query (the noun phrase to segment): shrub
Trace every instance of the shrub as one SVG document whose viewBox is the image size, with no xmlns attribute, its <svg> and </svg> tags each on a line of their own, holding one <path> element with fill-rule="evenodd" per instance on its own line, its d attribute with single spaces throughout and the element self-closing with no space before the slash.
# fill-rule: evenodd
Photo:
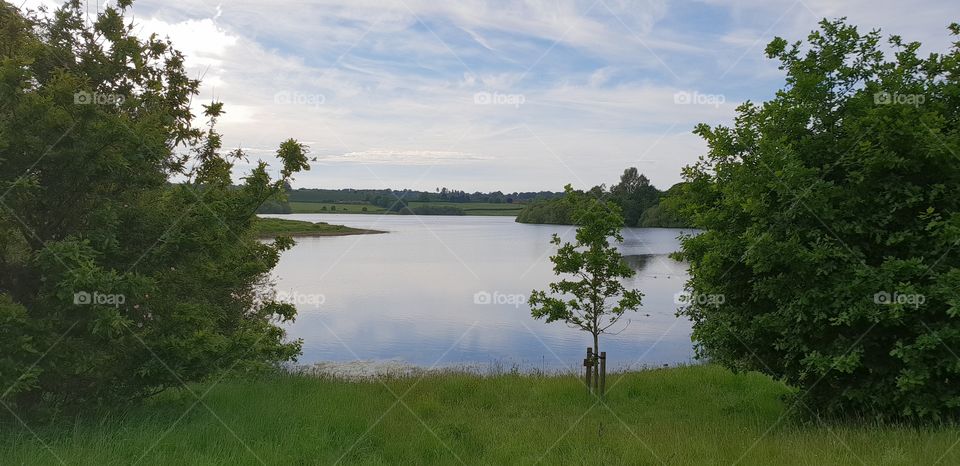
<svg viewBox="0 0 960 466">
<path fill-rule="evenodd" d="M 80 2 L 69 2 L 55 15 L 43 18 L 0 4 L 0 131 L 0 188 L 4 193 L 0 218 L 0 380 L 4 404 L 26 410 L 47 399 L 71 407 L 139 398 L 226 370 L 255 370 L 293 359 L 299 352 L 299 342 L 289 342 L 276 323 L 294 318 L 293 306 L 273 301 L 268 279 L 281 251 L 293 245 L 288 238 L 265 244 L 255 240 L 254 213 L 267 199 L 274 198 L 295 172 L 308 168 L 305 148 L 292 139 L 283 143 L 276 154 L 283 163 L 280 180 L 270 180 L 265 163 L 259 163 L 237 187 L 229 176 L 235 160 L 245 157 L 240 151 L 222 155 L 215 121 L 223 110 L 219 102 L 203 106 L 209 125 L 202 129 L 193 126 L 190 103 L 200 86 L 183 69 L 183 56 L 167 41 L 138 39 L 122 16 L 130 2 L 121 0 L 116 7 L 107 7 L 91 22 Z M 173 177 L 186 182 L 171 185 Z"/>
<path fill-rule="evenodd" d="M 933 419 L 957 416 L 960 406 L 960 361 L 952 348 L 960 348 L 960 247 L 960 164 L 956 155 L 960 152 L 960 50 L 956 44 L 948 54 L 917 57 L 918 44 L 889 39 L 897 54 L 890 60 L 881 53 L 879 32 L 863 34 L 841 21 L 823 22 L 806 47 L 777 38 L 767 48 L 767 54 L 780 60 L 787 84 L 774 99 L 759 106 L 748 102 L 739 107 L 734 127 L 698 125 L 696 132 L 707 140 L 709 151 L 696 165 L 686 168 L 681 205 L 703 234 L 684 238 L 680 258 L 690 261 L 690 288 L 694 295 L 721 295 L 723 300 L 695 299 L 681 311 L 692 319 L 699 354 L 732 368 L 762 371 L 799 387 L 804 406 L 824 414 L 868 415 L 884 419 Z M 960 26 L 952 25 L 953 35 L 960 33 Z"/>
</svg>

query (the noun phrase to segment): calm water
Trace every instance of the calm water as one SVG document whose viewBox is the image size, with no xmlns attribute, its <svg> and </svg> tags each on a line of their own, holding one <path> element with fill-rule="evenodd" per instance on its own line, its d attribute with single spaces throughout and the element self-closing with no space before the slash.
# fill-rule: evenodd
<svg viewBox="0 0 960 466">
<path fill-rule="evenodd" d="M 287 326 L 291 337 L 305 340 L 301 364 L 321 361 L 398 360 L 423 366 L 497 363 L 532 368 L 560 369 L 578 366 L 591 339 L 589 335 L 558 322 L 549 324 L 532 319 L 525 299 L 532 289 L 545 289 L 554 278 L 548 256 L 554 251 L 548 240 L 553 232 L 570 239 L 574 231 L 564 226 L 515 224 L 512 217 L 394 216 L 339 214 L 293 214 L 282 217 L 390 231 L 386 234 L 297 239 L 298 244 L 284 254 L 274 273 L 278 291 L 297 303 L 299 314 L 297 321 Z M 638 274 L 629 284 L 645 293 L 641 310 L 630 315 L 630 323 L 618 334 L 601 337 L 601 349 L 608 352 L 608 363 L 615 367 L 670 364 L 692 361 L 691 322 L 675 316 L 674 294 L 681 291 L 686 278 L 685 265 L 666 256 L 678 248 L 678 229 L 626 229 L 622 252 Z"/>
</svg>

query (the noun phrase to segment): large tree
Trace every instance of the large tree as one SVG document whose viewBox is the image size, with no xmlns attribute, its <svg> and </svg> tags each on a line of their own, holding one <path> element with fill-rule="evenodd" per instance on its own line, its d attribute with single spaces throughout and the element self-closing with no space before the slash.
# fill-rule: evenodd
<svg viewBox="0 0 960 466">
<path fill-rule="evenodd" d="M 638 226 L 641 217 L 646 210 L 658 204 L 660 193 L 655 186 L 651 185 L 647 177 L 639 173 L 636 167 L 628 167 L 622 174 L 619 183 L 612 186 L 609 191 L 614 200 L 622 209 L 625 225 L 632 227 Z"/>
<path fill-rule="evenodd" d="M 288 342 L 276 321 L 294 318 L 293 306 L 272 301 L 267 279 L 282 250 L 292 245 L 288 238 L 271 243 L 257 242 L 253 228 L 254 212 L 264 201 L 278 193 L 295 172 L 308 168 L 305 147 L 290 139 L 276 152 L 282 163 L 280 179 L 271 180 L 262 161 L 235 187 L 230 179 L 234 161 L 245 157 L 239 150 L 224 154 L 214 124 L 223 111 L 221 102 L 203 106 L 208 126 L 195 127 L 190 104 L 200 85 L 184 71 L 184 58 L 167 40 L 135 37 L 133 24 L 123 17 L 131 2 L 121 1 L 91 18 L 80 1 L 71 1 L 53 13 L 43 14 L 21 11 L 7 3 L 0 4 L 0 348 L 0 402 L 27 408 L 45 400 L 78 404 L 136 398 L 232 368 L 250 369 L 289 360 L 299 353 L 299 342 Z"/>
<path fill-rule="evenodd" d="M 960 411 L 960 296 L 960 44 L 947 53 L 918 57 L 919 44 L 890 37 L 892 56 L 884 55 L 880 32 L 863 33 L 841 21 L 825 22 L 802 43 L 776 39 L 765 49 L 786 73 L 786 87 L 762 105 L 747 102 L 740 106 L 733 127 L 699 125 L 695 131 L 707 141 L 710 150 L 696 165 L 686 168 L 683 201 L 686 212 L 703 234 L 684 238 L 680 257 L 689 261 L 693 294 L 724 295 L 724 300 L 695 300 L 682 311 L 694 321 L 694 337 L 701 355 L 732 368 L 762 371 L 799 387 L 800 401 L 813 412 L 894 418 L 955 418 Z M 949 27 L 956 36 L 960 27 Z"/>
</svg>

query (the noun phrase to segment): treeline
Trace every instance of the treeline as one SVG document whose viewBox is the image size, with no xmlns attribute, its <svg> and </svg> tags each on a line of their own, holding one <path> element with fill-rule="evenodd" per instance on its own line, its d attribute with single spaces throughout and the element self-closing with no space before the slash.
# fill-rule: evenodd
<svg viewBox="0 0 960 466">
<path fill-rule="evenodd" d="M 437 188 L 434 192 L 405 189 L 401 190 L 385 189 L 321 189 L 305 188 L 293 189 L 288 186 L 282 195 L 265 203 L 257 213 L 292 213 L 290 202 L 301 202 L 335 204 L 353 204 L 378 206 L 392 212 L 425 215 L 463 215 L 463 210 L 453 206 L 426 206 L 407 208 L 407 202 L 451 203 L 468 203 L 523 204 L 535 201 L 559 198 L 564 193 L 547 191 L 502 193 L 501 191 L 468 193 L 461 190 L 451 190 L 445 187 Z"/>
<path fill-rule="evenodd" d="M 586 192 L 578 191 L 597 198 L 609 199 L 621 207 L 625 225 L 631 227 L 685 227 L 691 224 L 680 215 L 675 201 L 684 183 L 679 183 L 665 191 L 661 191 L 651 184 L 648 179 L 635 168 L 631 167 L 625 170 L 619 182 L 608 189 L 603 185 L 596 186 Z M 570 206 L 558 198 L 536 200 L 531 203 L 517 216 L 516 221 L 522 223 L 545 224 L 573 224 Z"/>
<path fill-rule="evenodd" d="M 374 200 L 379 197 L 384 197 L 394 201 L 398 199 L 408 202 L 428 202 L 483 203 L 519 203 L 528 202 L 538 199 L 551 199 L 560 197 L 564 193 L 547 191 L 537 192 L 523 192 L 505 193 L 497 191 L 487 193 L 479 192 L 469 193 L 458 190 L 451 190 L 443 187 L 437 188 L 435 192 L 404 189 L 400 190 L 386 189 L 379 190 L 373 189 L 312 189 L 304 188 L 289 190 L 287 194 L 290 202 L 347 203 L 367 203 L 374 204 Z"/>
</svg>

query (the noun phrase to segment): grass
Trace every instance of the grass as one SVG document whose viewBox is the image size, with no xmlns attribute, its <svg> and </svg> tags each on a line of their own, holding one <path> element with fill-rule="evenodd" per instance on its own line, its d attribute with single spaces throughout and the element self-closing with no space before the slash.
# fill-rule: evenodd
<svg viewBox="0 0 960 466">
<path fill-rule="evenodd" d="M 342 213 L 365 214 L 383 213 L 387 210 L 378 206 L 363 204 L 341 204 L 327 203 L 305 202 L 290 202 L 292 213 Z M 335 207 L 336 211 L 330 211 L 331 207 Z M 366 207 L 366 211 L 362 210 Z"/>
<path fill-rule="evenodd" d="M 784 416 L 787 408 L 779 398 L 789 389 L 758 374 L 735 375 L 714 365 L 614 374 L 608 381 L 610 390 L 604 405 L 587 396 L 580 382 L 572 376 L 525 376 L 512 374 L 484 377 L 462 374 L 427 375 L 424 379 L 398 378 L 384 382 L 349 382 L 289 375 L 253 381 L 228 380 L 219 384 L 192 386 L 193 394 L 207 394 L 202 405 L 186 390 L 168 392 L 132 410 L 30 428 L 49 446 L 49 451 L 25 428 L 13 425 L 0 427 L 0 456 L 5 464 L 51 464 L 60 459 L 70 464 L 315 464 L 441 464 L 523 464 L 732 464 L 757 465 L 864 464 L 891 465 L 960 463 L 960 448 L 949 449 L 958 439 L 958 428 L 915 429 L 904 427 L 802 425 Z"/>
<path fill-rule="evenodd" d="M 408 203 L 409 207 L 436 206 L 452 206 L 462 209 L 466 215 L 493 215 L 516 216 L 525 206 L 521 204 L 493 203 L 468 203 L 446 202 L 425 202 L 413 201 Z M 343 204 L 308 202 L 290 202 L 292 213 L 340 213 L 363 214 L 381 214 L 386 212 L 385 208 L 366 204 Z M 336 210 L 330 210 L 333 206 Z"/>
<path fill-rule="evenodd" d="M 436 206 L 440 207 L 447 206 L 457 207 L 464 211 L 465 215 L 494 215 L 515 216 L 524 208 L 524 204 L 490 203 L 467 203 L 445 202 L 421 202 L 415 201 L 407 203 L 411 208 L 423 206 Z"/>
<path fill-rule="evenodd" d="M 383 233 L 382 231 L 355 228 L 338 225 L 334 225 L 321 222 L 317 223 L 303 221 L 273 218 L 257 217 L 257 235 L 262 238 L 270 238 L 281 235 L 298 237 L 309 236 L 339 236 L 360 234 Z"/>
</svg>

